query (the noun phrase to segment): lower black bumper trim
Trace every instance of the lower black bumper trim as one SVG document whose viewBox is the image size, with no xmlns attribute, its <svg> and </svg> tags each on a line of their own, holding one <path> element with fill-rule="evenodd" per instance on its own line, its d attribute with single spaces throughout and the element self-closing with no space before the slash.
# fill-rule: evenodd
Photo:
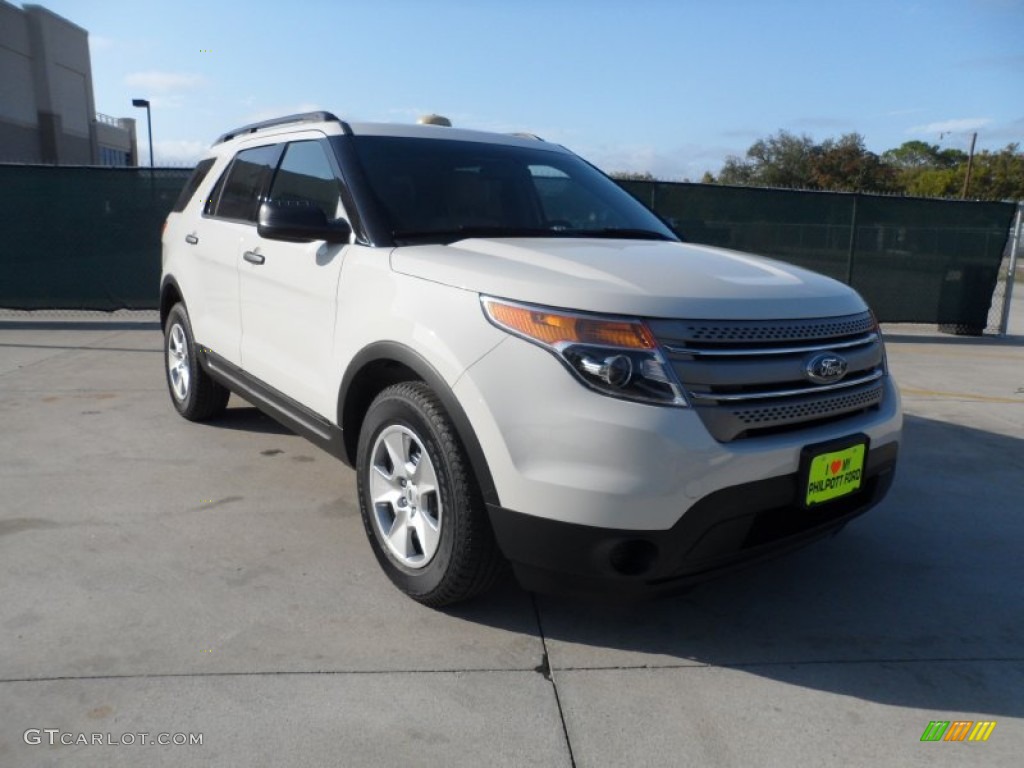
<svg viewBox="0 0 1024 768">
<path fill-rule="evenodd" d="M 719 490 L 697 501 L 670 530 L 637 530 L 602 528 L 556 521 L 489 505 L 490 518 L 499 544 L 524 587 L 541 592 L 654 594 L 673 591 L 732 569 L 794 549 L 841 529 L 846 523 L 878 504 L 889 491 L 894 475 L 899 444 L 891 443 L 870 450 L 862 488 L 855 494 L 806 510 L 800 502 L 797 474 L 766 479 Z"/>
</svg>

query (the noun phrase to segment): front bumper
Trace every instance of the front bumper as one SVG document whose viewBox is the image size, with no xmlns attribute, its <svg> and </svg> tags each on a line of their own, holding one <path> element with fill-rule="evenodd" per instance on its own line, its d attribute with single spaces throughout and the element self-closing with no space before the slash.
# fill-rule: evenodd
<svg viewBox="0 0 1024 768">
<path fill-rule="evenodd" d="M 893 441 L 869 452 L 863 487 L 856 493 L 807 511 L 799 504 L 798 474 L 774 477 L 716 490 L 693 504 L 671 528 L 664 530 L 631 530 L 596 527 L 533 516 L 491 505 L 488 511 L 500 548 L 512 564 L 520 583 L 528 590 L 574 594 L 602 593 L 647 594 L 670 592 L 740 566 L 803 546 L 840 528 L 881 501 L 892 484 L 899 445 Z"/>
</svg>

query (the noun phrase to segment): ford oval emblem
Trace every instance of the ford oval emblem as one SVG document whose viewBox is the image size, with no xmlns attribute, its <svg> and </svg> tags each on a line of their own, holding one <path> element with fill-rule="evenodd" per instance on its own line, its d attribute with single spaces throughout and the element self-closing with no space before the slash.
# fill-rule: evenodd
<svg viewBox="0 0 1024 768">
<path fill-rule="evenodd" d="M 827 384 L 838 382 L 846 375 L 848 368 L 848 362 L 840 356 L 834 353 L 823 353 L 815 356 L 808 361 L 805 367 L 805 374 L 810 381 L 817 384 Z"/>
</svg>

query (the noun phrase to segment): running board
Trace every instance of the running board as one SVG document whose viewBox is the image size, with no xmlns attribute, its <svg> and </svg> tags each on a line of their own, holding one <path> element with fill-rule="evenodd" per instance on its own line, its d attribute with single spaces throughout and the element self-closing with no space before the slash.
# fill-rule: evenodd
<svg viewBox="0 0 1024 768">
<path fill-rule="evenodd" d="M 316 413 L 236 366 L 206 347 L 196 344 L 196 353 L 203 368 L 217 381 L 249 402 L 271 418 L 308 439 L 330 454 L 348 464 L 342 429 Z"/>
</svg>

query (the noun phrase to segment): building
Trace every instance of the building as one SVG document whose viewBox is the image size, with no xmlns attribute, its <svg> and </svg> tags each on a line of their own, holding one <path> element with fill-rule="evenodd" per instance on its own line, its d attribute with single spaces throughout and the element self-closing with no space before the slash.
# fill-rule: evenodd
<svg viewBox="0 0 1024 768">
<path fill-rule="evenodd" d="M 5 0 L 0 0 L 0 162 L 37 163 L 63 165 L 138 165 L 135 119 L 113 118 L 95 112 L 87 31 L 41 6 L 27 4 L 21 9 Z"/>
</svg>

